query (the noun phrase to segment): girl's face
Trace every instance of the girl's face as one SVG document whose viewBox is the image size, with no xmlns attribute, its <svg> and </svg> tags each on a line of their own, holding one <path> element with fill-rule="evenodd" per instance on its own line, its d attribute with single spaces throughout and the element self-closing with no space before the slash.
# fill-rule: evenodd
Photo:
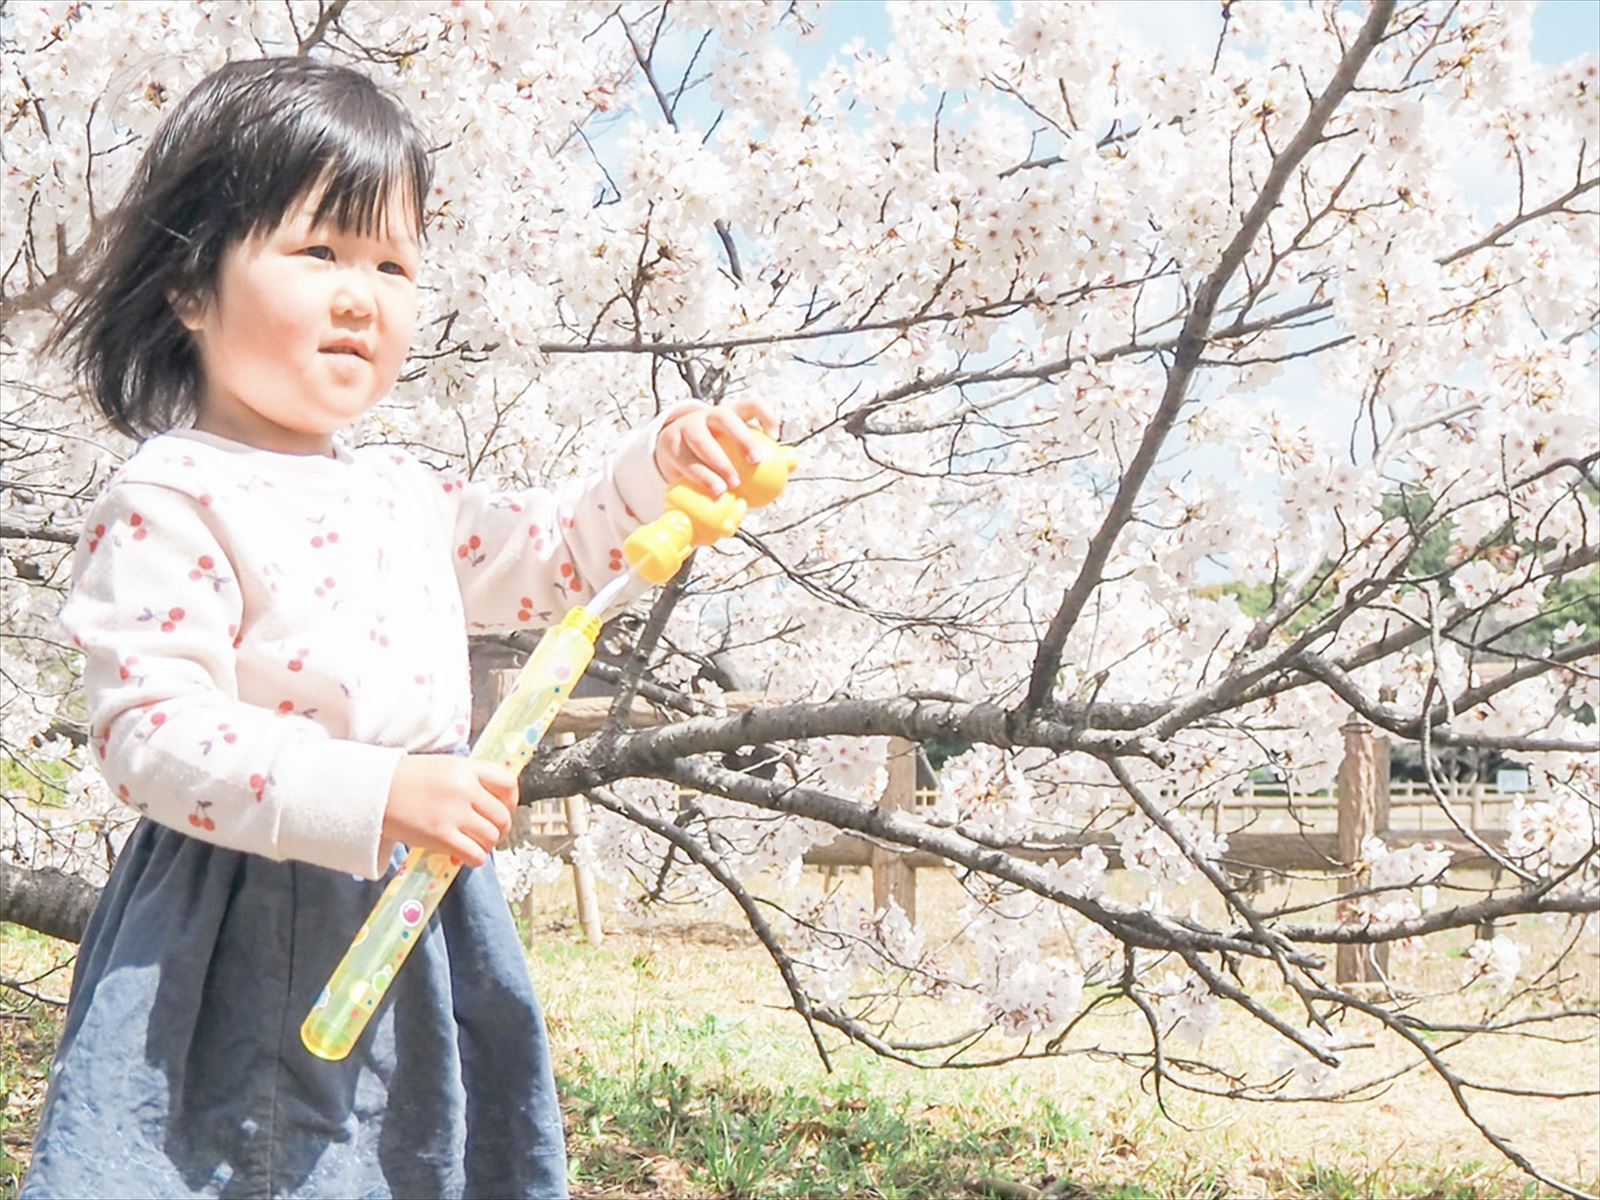
<svg viewBox="0 0 1600 1200">
<path fill-rule="evenodd" d="M 215 299 L 204 307 L 176 304 L 179 317 L 195 338 L 205 383 L 194 427 L 267 450 L 323 455 L 331 451 L 331 435 L 368 411 L 392 387 L 407 354 L 417 315 L 419 250 L 410 213 L 402 203 L 392 202 L 381 232 L 366 235 L 311 225 L 318 195 L 311 194 L 289 212 L 277 229 L 234 246 L 223 256 Z"/>
</svg>

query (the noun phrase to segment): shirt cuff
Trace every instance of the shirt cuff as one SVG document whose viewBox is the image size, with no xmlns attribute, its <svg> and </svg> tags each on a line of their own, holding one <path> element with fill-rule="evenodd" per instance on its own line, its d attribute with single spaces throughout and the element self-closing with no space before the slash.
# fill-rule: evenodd
<svg viewBox="0 0 1600 1200">
<path fill-rule="evenodd" d="M 278 857 L 311 863 L 371 880 L 381 877 L 389 866 L 381 831 L 394 773 L 405 750 L 341 740 L 324 740 L 298 746 L 275 765 L 281 805 L 277 841 Z"/>
<path fill-rule="evenodd" d="M 631 433 L 623 443 L 614 461 L 613 478 L 618 493 L 641 524 L 653 520 L 667 510 L 666 494 L 673 481 L 665 480 L 656 465 L 655 452 L 659 436 L 667 423 L 684 413 L 712 407 L 700 401 L 686 401 L 673 406 L 655 417 L 652 421 Z"/>
</svg>

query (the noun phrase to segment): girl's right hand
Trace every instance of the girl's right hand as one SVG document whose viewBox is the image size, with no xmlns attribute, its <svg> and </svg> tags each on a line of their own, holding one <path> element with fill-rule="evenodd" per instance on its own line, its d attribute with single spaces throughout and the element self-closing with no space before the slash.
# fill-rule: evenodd
<svg viewBox="0 0 1600 1200">
<path fill-rule="evenodd" d="M 480 868 L 509 828 L 518 798 L 517 779 L 505 766 L 449 755 L 408 755 L 399 761 L 390 788 L 383 824 L 383 837 L 412 847 L 451 855 L 467 866 Z"/>
</svg>

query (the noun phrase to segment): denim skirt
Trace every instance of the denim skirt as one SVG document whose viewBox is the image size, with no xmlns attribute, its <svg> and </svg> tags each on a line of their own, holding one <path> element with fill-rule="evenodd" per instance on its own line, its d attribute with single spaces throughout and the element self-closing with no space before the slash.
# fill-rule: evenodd
<svg viewBox="0 0 1600 1200">
<path fill-rule="evenodd" d="M 492 866 L 461 871 L 352 1053 L 341 1063 L 316 1059 L 300 1043 L 301 1023 L 387 883 L 220 848 L 143 820 L 120 855 L 81 944 L 67 1015 L 22 1197 L 567 1197 L 566 1158 L 546 1031 L 514 924 Z M 398 847 L 390 871 L 404 860 Z"/>
</svg>

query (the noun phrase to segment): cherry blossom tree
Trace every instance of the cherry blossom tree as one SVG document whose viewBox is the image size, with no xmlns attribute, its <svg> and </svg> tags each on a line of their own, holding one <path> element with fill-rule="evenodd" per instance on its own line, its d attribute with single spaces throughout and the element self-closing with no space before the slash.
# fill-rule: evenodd
<svg viewBox="0 0 1600 1200">
<path fill-rule="evenodd" d="M 84 754 L 74 656 L 53 627 L 85 505 L 131 446 L 96 423 L 42 344 L 148 136 L 175 100 L 226 58 L 301 52 L 361 66 L 409 103 L 438 143 L 420 330 L 400 386 L 354 433 L 505 484 L 557 481 L 591 466 L 620 429 L 679 399 L 759 394 L 780 411 L 805 465 L 781 501 L 615 627 L 624 651 L 596 668 L 618 695 L 607 729 L 541 757 L 523 778 L 526 800 L 585 793 L 600 811 L 577 852 L 642 904 L 738 902 L 824 1054 L 843 1038 L 928 1067 L 1097 1052 L 1149 1074 L 1164 1102 L 1181 1090 L 1259 1101 L 1370 1097 L 1401 1072 L 1432 1069 L 1499 1152 L 1548 1186 L 1581 1195 L 1477 1114 L 1481 1089 L 1553 1104 L 1597 1094 L 1466 1075 L 1457 1047 L 1477 1040 L 1559 1036 L 1594 1050 L 1596 996 L 1579 969 L 1597 940 L 1596 556 L 1600 556 L 1596 56 L 1544 68 L 1530 58 L 1530 4 L 1223 2 L 1217 41 L 1172 56 L 1127 35 L 1113 6 L 1040 1 L 894 4 L 889 45 L 847 45 L 817 71 L 799 65 L 827 10 L 805 1 L 364 4 L 355 0 L 130 5 L 9 0 L 0 9 L 4 192 L 0 204 L 4 623 L 4 916 L 71 935 L 129 824 Z M 1247 891 L 1211 808 L 1262 767 L 1300 796 L 1331 787 L 1352 714 L 1416 754 L 1454 841 L 1443 847 L 1377 840 L 1326 870 L 1356 889 L 1292 904 Z M 948 863 L 968 895 L 960 940 L 936 944 L 894 904 L 873 912 L 833 891 L 794 894 L 804 854 L 843 833 Z M 1474 831 L 1441 782 L 1448 756 L 1471 750 L 1525 764 L 1540 798 L 1516 807 L 1502 842 Z M 932 809 L 880 809 L 890 738 L 948 753 Z M 1283 1049 L 1271 1062 L 1241 1062 L 1211 1034 L 1230 1011 L 1263 1024 Z M 1357 944 L 1403 949 L 1377 986 L 1337 983 L 1333 952 Z M 1103 1045 L 1083 1016 L 1116 1007 L 1144 1018 L 1142 1045 Z M 529 850 L 507 858 L 514 883 L 550 870 L 551 860 Z M 647 729 L 625 720 L 637 696 L 672 718 Z M 1474 198 L 1478 177 L 1507 180 L 1504 203 Z M 1181 909 L 1172 889 L 1201 884 L 1211 906 Z M 1138 897 L 1107 891 L 1111 866 L 1124 867 Z"/>
</svg>

